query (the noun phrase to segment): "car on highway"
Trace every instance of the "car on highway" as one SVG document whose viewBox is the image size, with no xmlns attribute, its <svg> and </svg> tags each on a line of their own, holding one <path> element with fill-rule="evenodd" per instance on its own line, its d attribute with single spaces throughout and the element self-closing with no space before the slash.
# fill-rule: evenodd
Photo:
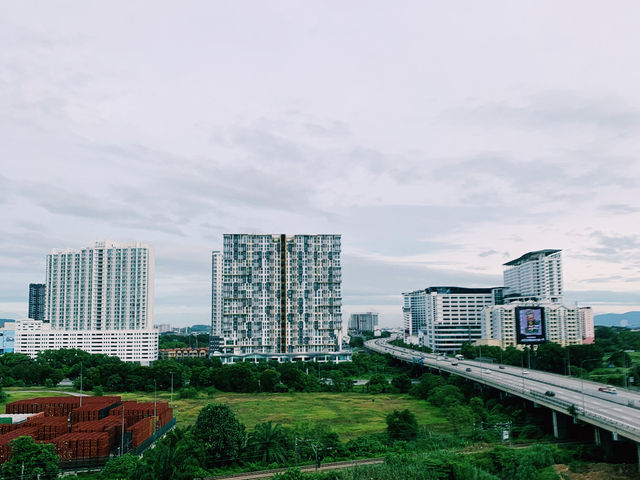
<svg viewBox="0 0 640 480">
<path fill-rule="evenodd" d="M 505 366 L 504 365 L 500 365 L 499 368 L 500 369 L 505 369 Z"/>
<path fill-rule="evenodd" d="M 488 369 L 484 369 L 483 372 L 487 374 L 493 373 L 492 372 L 492 370 Z"/>
<path fill-rule="evenodd" d="M 545 395 L 551 397 L 555 397 L 555 392 L 550 390 L 547 390 L 545 393 Z"/>
<path fill-rule="evenodd" d="M 613 394 L 617 394 L 617 392 L 616 388 L 610 385 L 606 385 L 608 386 L 601 387 L 600 386 L 598 390 L 605 393 Z"/>
<path fill-rule="evenodd" d="M 467 367 L 465 371 L 467 372 L 471 372 L 473 370 L 471 368 Z"/>
<path fill-rule="evenodd" d="M 522 373 L 524 375 L 528 375 L 529 373 L 529 371 L 527 370 L 523 370 Z"/>
</svg>

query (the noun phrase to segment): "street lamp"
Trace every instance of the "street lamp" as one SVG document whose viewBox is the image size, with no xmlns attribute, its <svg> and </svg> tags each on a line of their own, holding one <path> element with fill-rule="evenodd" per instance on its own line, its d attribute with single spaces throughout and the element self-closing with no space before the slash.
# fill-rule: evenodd
<svg viewBox="0 0 640 480">
<path fill-rule="evenodd" d="M 584 373 L 582 369 L 584 362 L 591 361 L 598 361 L 602 359 L 597 358 L 593 358 L 591 359 L 585 359 L 580 362 L 580 369 L 581 383 L 582 405 L 582 412 L 584 416 L 585 414 L 585 404 L 584 385 Z"/>
</svg>

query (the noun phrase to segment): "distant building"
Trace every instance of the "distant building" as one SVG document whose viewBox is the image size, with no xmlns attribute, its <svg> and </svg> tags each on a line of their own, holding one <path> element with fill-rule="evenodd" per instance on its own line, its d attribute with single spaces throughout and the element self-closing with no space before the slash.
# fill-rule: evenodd
<svg viewBox="0 0 640 480">
<path fill-rule="evenodd" d="M 0 327 L 0 354 L 9 353 L 13 353 L 15 350 L 15 333 L 16 323 L 13 321 L 2 321 Z"/>
<path fill-rule="evenodd" d="M 179 360 L 185 358 L 204 358 L 208 357 L 209 353 L 209 348 L 206 347 L 202 348 L 184 348 L 162 349 L 159 350 L 159 359 L 174 359 Z"/>
<path fill-rule="evenodd" d="M 46 288 L 45 284 L 30 283 L 29 286 L 29 295 L 28 318 L 43 321 L 45 317 L 45 308 Z"/>
<path fill-rule="evenodd" d="M 340 361 L 350 359 L 350 352 L 342 351 L 341 280 L 341 235 L 274 235 L 224 234 L 223 252 L 212 252 L 212 300 L 211 353 L 228 362 L 274 358 L 280 361 L 298 360 Z"/>
<path fill-rule="evenodd" d="M 172 328 L 171 324 L 157 324 L 156 327 L 158 329 L 158 333 L 162 334 L 163 333 L 173 332 Z"/>
<path fill-rule="evenodd" d="M 503 349 L 509 346 L 517 346 L 517 337 L 516 333 L 517 325 L 515 313 L 517 307 L 541 307 L 544 311 L 544 320 L 545 326 L 544 337 L 547 342 L 554 342 L 563 346 L 583 344 L 578 307 L 568 307 L 561 304 L 551 302 L 543 303 L 531 301 L 521 302 L 516 301 L 508 304 L 484 307 L 482 314 L 482 340 L 477 343 L 498 346 Z"/>
<path fill-rule="evenodd" d="M 220 352 L 220 348 L 222 344 L 223 333 L 222 328 L 222 290 L 223 282 L 222 278 L 223 272 L 223 256 L 221 251 L 212 251 L 212 272 L 211 319 L 210 348 L 210 352 Z"/>
<path fill-rule="evenodd" d="M 594 313 L 592 307 L 579 307 L 580 328 L 584 345 L 593 343 L 595 339 L 594 318 Z"/>
<path fill-rule="evenodd" d="M 513 299 L 520 301 L 530 300 L 547 302 L 562 303 L 563 293 L 563 284 L 561 250 L 546 249 L 527 253 L 518 258 L 504 264 L 504 281 L 506 300 Z"/>
<path fill-rule="evenodd" d="M 350 333 L 359 334 L 366 331 L 370 332 L 374 332 L 378 325 L 378 313 L 372 312 L 367 312 L 365 313 L 357 313 L 351 314 L 349 319 L 348 330 Z"/>
<path fill-rule="evenodd" d="M 424 345 L 437 352 L 457 352 L 465 342 L 472 342 L 481 338 L 481 332 L 482 308 L 494 305 L 502 300 L 502 288 L 429 287 L 425 289 L 407 293 L 403 293 L 404 303 L 403 311 L 405 327 L 405 339 L 417 339 L 419 335 Z"/>
<path fill-rule="evenodd" d="M 33 320 L 16 322 L 16 352 L 35 356 L 39 351 L 63 348 L 78 348 L 93 353 L 101 353 L 119 357 L 124 360 L 147 364 L 156 359 L 158 348 L 158 331 L 152 327 L 154 262 L 152 247 L 139 243 L 96 242 L 93 246 L 80 249 L 54 249 L 46 258 L 46 301 L 44 322 Z"/>
</svg>

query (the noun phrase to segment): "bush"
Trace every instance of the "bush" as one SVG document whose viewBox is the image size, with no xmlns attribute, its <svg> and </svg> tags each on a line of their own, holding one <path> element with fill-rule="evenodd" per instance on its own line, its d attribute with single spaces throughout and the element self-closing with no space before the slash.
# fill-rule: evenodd
<svg viewBox="0 0 640 480">
<path fill-rule="evenodd" d="M 418 431 L 418 425 L 415 415 L 407 409 L 401 411 L 395 410 L 386 417 L 387 428 L 387 432 L 390 438 L 396 440 L 412 440 L 416 439 Z"/>
<path fill-rule="evenodd" d="M 197 397 L 198 393 L 198 391 L 193 387 L 187 387 L 180 389 L 178 393 L 178 398 L 183 399 L 192 399 Z"/>
</svg>

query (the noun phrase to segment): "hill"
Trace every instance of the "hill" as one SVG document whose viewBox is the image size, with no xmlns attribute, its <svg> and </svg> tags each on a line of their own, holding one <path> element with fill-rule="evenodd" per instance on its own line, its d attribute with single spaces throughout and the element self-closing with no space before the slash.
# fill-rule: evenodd
<svg viewBox="0 0 640 480">
<path fill-rule="evenodd" d="M 594 318 L 594 322 L 596 326 L 619 326 L 633 328 L 640 328 L 640 311 L 633 311 L 620 314 L 611 313 L 596 315 Z"/>
</svg>

